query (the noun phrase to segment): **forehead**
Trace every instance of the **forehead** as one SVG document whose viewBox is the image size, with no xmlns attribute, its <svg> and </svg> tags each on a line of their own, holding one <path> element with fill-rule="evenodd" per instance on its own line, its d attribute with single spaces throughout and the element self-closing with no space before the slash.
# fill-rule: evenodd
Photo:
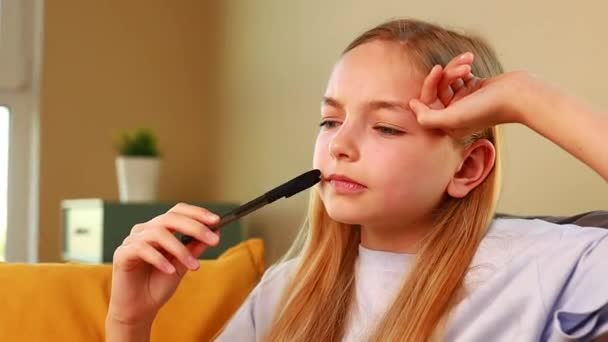
<svg viewBox="0 0 608 342">
<path fill-rule="evenodd" d="M 373 97 L 392 98 L 406 100 L 418 96 L 424 78 L 408 55 L 404 46 L 395 42 L 373 41 L 361 45 L 344 54 L 335 66 L 329 79 L 326 95 L 348 100 L 351 96 L 362 100 Z"/>
</svg>

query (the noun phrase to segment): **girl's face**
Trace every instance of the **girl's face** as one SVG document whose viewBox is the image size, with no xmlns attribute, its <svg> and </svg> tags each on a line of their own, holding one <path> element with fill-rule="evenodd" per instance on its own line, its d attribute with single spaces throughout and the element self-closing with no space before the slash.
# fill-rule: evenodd
<svg viewBox="0 0 608 342">
<path fill-rule="evenodd" d="M 320 196 L 330 217 L 337 221 L 349 224 L 401 227 L 426 221 L 446 193 L 446 188 L 461 162 L 461 148 L 448 136 L 437 131 L 423 129 L 417 122 L 415 115 L 408 106 L 409 99 L 418 98 L 425 75 L 418 71 L 407 55 L 403 45 L 389 42 L 373 41 L 359 46 L 345 54 L 333 69 L 321 107 L 322 118 L 314 153 L 314 167 L 321 170 L 324 178 L 319 186 Z"/>
</svg>

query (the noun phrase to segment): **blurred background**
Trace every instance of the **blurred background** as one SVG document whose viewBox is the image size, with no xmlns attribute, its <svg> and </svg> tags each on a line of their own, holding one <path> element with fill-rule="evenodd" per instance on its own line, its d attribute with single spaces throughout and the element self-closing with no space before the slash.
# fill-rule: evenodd
<svg viewBox="0 0 608 342">
<path fill-rule="evenodd" d="M 115 202 L 118 198 L 114 141 L 120 130 L 147 127 L 156 132 L 163 160 L 158 200 L 167 201 L 242 203 L 309 169 L 319 116 L 319 104 L 331 69 L 343 48 L 359 33 L 388 19 L 409 16 L 485 37 L 495 48 L 507 70 L 526 69 L 559 84 L 605 111 L 608 107 L 605 64 L 608 59 L 606 1 L 581 2 L 540 0 L 534 2 L 519 0 L 496 2 L 478 0 L 448 1 L 278 1 L 115 0 L 93 1 L 63 0 L 1 0 L 0 95 L 0 247 L 7 260 L 37 262 L 63 261 L 64 236 L 61 206 L 65 199 L 94 198 Z M 505 126 L 504 186 L 498 211 L 516 214 L 568 215 L 608 207 L 608 187 L 605 181 L 577 160 L 523 126 Z M 243 219 L 246 237 L 260 237 L 265 241 L 267 262 L 275 261 L 287 249 L 305 217 L 308 195 L 303 193 L 287 200 L 279 201 Z"/>
</svg>

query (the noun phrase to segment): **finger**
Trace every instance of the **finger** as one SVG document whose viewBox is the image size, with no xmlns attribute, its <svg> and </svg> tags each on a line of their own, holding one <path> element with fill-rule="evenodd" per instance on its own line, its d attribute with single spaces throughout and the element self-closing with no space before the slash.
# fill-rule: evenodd
<svg viewBox="0 0 608 342">
<path fill-rule="evenodd" d="M 195 258 L 199 258 L 202 253 L 210 247 L 208 244 L 195 240 L 190 243 L 186 245 L 184 245 Z M 218 236 L 220 235 L 220 231 L 216 232 L 215 232 Z"/>
<path fill-rule="evenodd" d="M 212 231 L 205 225 L 198 221 L 184 215 L 173 212 L 168 212 L 155 218 L 148 223 L 154 227 L 161 226 L 184 235 L 192 236 L 192 237 L 209 245 L 214 246 L 219 242 L 219 238 L 217 234 Z"/>
<path fill-rule="evenodd" d="M 198 259 L 203 252 L 210 247 L 208 244 L 195 240 L 190 243 L 186 245 L 184 245 L 188 250 L 191 255 L 195 258 Z M 185 269 L 183 269 L 178 266 L 178 271 L 182 276 L 185 272 Z M 169 258 L 170 262 L 171 262 L 175 264 L 175 257 Z M 215 233 L 219 236 L 220 234 L 219 232 Z M 192 270 L 196 272 L 197 269 Z"/>
<path fill-rule="evenodd" d="M 470 73 L 471 77 L 465 82 L 464 81 L 464 86 L 457 90 L 452 98 L 451 103 L 455 102 L 470 94 L 479 89 L 481 83 L 481 79 L 473 76 Z"/>
<path fill-rule="evenodd" d="M 421 119 L 420 118 L 421 116 L 425 116 L 426 114 L 430 109 L 426 104 L 419 100 L 415 99 L 411 99 L 409 102 L 409 105 L 411 109 L 414 113 L 418 122 L 420 123 Z"/>
<path fill-rule="evenodd" d="M 458 79 L 463 79 L 466 77 L 468 77 L 471 72 L 471 66 L 467 64 L 463 65 L 459 65 L 458 67 L 449 68 L 449 69 L 445 68 L 443 73 L 442 78 L 439 84 L 439 89 L 443 88 L 449 85 Z"/>
<path fill-rule="evenodd" d="M 220 219 L 218 215 L 204 208 L 203 208 L 185 203 L 179 203 L 168 211 L 171 212 L 178 213 L 189 217 L 203 223 L 207 225 L 211 225 L 217 223 Z"/>
<path fill-rule="evenodd" d="M 467 65 L 471 66 L 474 60 L 474 55 L 470 52 L 466 52 L 455 57 L 448 63 L 444 69 L 444 74 L 443 79 L 438 87 L 438 96 L 443 104 L 447 106 L 452 99 L 452 96 L 460 89 L 463 84 L 469 77 L 469 75 L 464 75 L 461 77 L 454 76 L 455 71 L 462 70 L 462 65 Z M 463 79 L 463 81 L 458 81 L 459 77 Z M 449 75 L 446 80 L 446 74 Z"/>
<path fill-rule="evenodd" d="M 416 117 L 421 126 L 428 128 L 449 129 L 454 128 L 455 123 L 453 117 L 453 116 L 447 114 L 448 108 L 443 109 L 439 110 L 433 110 L 423 103 L 415 99 L 412 99 L 409 104 L 411 109 L 416 113 Z"/>
<path fill-rule="evenodd" d="M 446 106 L 450 103 L 455 92 L 455 91 L 451 86 L 451 84 L 464 77 L 469 75 L 471 71 L 470 65 L 461 65 L 457 67 L 444 70 L 443 76 L 439 84 L 438 89 L 438 96 L 442 103 Z"/>
<path fill-rule="evenodd" d="M 151 265 L 166 274 L 172 274 L 176 272 L 175 267 L 157 250 L 151 246 L 143 242 L 139 242 L 120 246 L 116 250 L 113 257 L 115 267 L 127 271 L 131 270 L 144 262 Z"/>
<path fill-rule="evenodd" d="M 202 253 L 210 246 L 200 241 L 193 241 L 192 243 L 185 245 L 186 247 L 189 251 L 192 256 L 196 258 L 199 258 Z"/>
<path fill-rule="evenodd" d="M 420 98 L 421 101 L 428 104 L 432 103 L 437 97 L 437 87 L 441 79 L 442 75 L 442 67 L 439 65 L 435 65 L 431 70 L 425 79 L 422 88 Z"/>
<path fill-rule="evenodd" d="M 460 65 L 467 64 L 471 65 L 474 61 L 474 57 L 473 53 L 469 52 L 465 52 L 455 57 L 450 60 L 444 69 L 445 71 L 449 68 L 451 68 L 456 67 Z"/>
<path fill-rule="evenodd" d="M 461 99 L 467 95 L 468 93 L 469 95 L 468 88 L 465 86 L 456 91 L 452 98 L 451 104 Z"/>
<path fill-rule="evenodd" d="M 167 256 L 173 256 L 172 260 L 177 262 L 173 262 L 173 264 L 177 269 L 179 274 L 183 274 L 187 269 L 194 270 L 198 269 L 199 265 L 198 261 L 184 245 L 172 234 L 168 230 L 160 228 L 155 229 L 151 229 L 142 236 L 142 240 L 154 247 L 160 248 L 165 251 Z"/>
<path fill-rule="evenodd" d="M 450 85 L 451 88 L 455 95 L 462 87 L 466 86 L 465 85 L 465 81 L 461 78 L 459 78 L 451 84 Z"/>
<path fill-rule="evenodd" d="M 473 73 L 470 73 L 462 78 L 465 83 L 470 81 L 472 79 L 476 78 Z"/>
<path fill-rule="evenodd" d="M 480 118 L 475 118 L 477 112 L 486 110 L 483 103 L 478 103 L 478 101 L 468 101 L 465 99 L 455 103 L 444 109 L 438 110 L 434 110 L 419 102 L 414 100 L 410 101 L 410 105 L 412 109 L 417 115 L 418 122 L 424 127 L 430 129 L 439 129 L 456 138 L 465 136 L 499 123 L 479 122 Z"/>
</svg>

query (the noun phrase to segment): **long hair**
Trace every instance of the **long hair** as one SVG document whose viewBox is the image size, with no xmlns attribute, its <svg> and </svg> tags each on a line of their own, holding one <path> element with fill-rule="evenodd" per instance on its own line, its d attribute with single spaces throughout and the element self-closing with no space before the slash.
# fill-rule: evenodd
<svg viewBox="0 0 608 342">
<path fill-rule="evenodd" d="M 461 143 L 466 146 L 479 139 L 486 139 L 493 143 L 497 152 L 495 165 L 484 181 L 463 198 L 446 197 L 434 212 L 433 227 L 422 241 L 411 269 L 396 298 L 371 334 L 370 341 L 425 341 L 438 338 L 450 310 L 464 294 L 463 281 L 475 253 L 493 217 L 500 187 L 498 128 L 492 127 L 465 138 Z M 341 341 L 354 298 L 354 273 L 360 239 L 360 227 L 337 222 L 330 218 L 315 187 L 311 192 L 307 221 L 284 259 L 296 257 L 297 261 L 291 280 L 282 295 L 266 339 L 273 342 L 316 341 Z M 455 56 L 468 51 L 476 56 L 471 70 L 478 77 L 489 77 L 502 73 L 502 68 L 492 48 L 479 38 L 468 36 L 421 21 L 403 19 L 386 22 L 364 33 L 349 44 L 344 53 L 368 42 L 378 40 L 402 44 L 420 72 L 427 74 L 436 63 L 445 66 Z"/>
</svg>

